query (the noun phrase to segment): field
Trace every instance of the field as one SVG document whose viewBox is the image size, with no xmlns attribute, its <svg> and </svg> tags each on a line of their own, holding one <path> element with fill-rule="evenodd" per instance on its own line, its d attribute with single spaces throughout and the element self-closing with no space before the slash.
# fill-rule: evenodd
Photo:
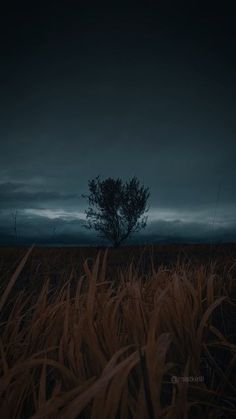
<svg viewBox="0 0 236 419">
<path fill-rule="evenodd" d="M 187 245 L 132 247 L 117 249 L 91 248 L 42 248 L 0 247 L 0 330 L 0 417 L 5 419 L 20 418 L 93 418 L 113 419 L 132 418 L 142 419 L 149 418 L 177 419 L 198 418 L 236 418 L 236 245 Z"/>
</svg>

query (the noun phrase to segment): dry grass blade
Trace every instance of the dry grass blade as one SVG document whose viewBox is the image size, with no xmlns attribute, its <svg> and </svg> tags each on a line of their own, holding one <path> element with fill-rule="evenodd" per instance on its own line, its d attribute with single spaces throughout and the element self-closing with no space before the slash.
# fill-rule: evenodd
<svg viewBox="0 0 236 419">
<path fill-rule="evenodd" d="M 39 386 L 38 406 L 39 408 L 43 405 L 45 404 L 46 400 L 46 367 L 47 369 L 45 362 L 42 367 L 42 369 Z"/>
<path fill-rule="evenodd" d="M 223 413 L 227 418 L 235 412 L 236 400 L 234 373 L 236 354 L 235 333 L 232 327 L 232 318 L 236 309 L 231 283 L 214 271 L 215 266 L 191 266 L 180 261 L 173 267 L 158 266 L 152 259 L 143 254 L 144 266 L 132 256 L 132 263 L 114 267 L 112 249 L 107 262 L 107 251 L 94 252 L 95 258 L 93 264 L 87 259 L 78 269 L 77 265 L 66 267 L 60 256 L 59 250 L 47 250 L 50 255 L 54 254 L 58 268 L 53 271 L 51 259 L 47 264 L 44 277 L 38 267 L 34 269 L 35 250 L 25 271 L 27 281 L 32 280 L 33 287 L 40 285 L 36 292 L 25 289 L 18 293 L 14 285 L 30 254 L 32 247 L 20 263 L 0 299 L 1 309 L 7 310 L 7 318 L 0 325 L 0 417 L 8 419 L 28 418 L 41 419 L 74 419 L 78 417 L 96 419 L 116 419 L 120 418 L 141 419 L 157 418 L 166 419 L 208 417 L 212 419 Z M 200 376 L 204 376 L 202 382 L 194 380 Z M 146 274 L 147 260 L 151 269 Z M 114 254 L 122 259 L 118 249 Z M 11 291 L 11 304 L 7 301 Z M 188 377 L 193 377 L 193 382 L 188 381 Z M 51 277 L 58 282 L 52 284 Z M 172 380 L 175 375 L 177 382 Z"/>
<path fill-rule="evenodd" d="M 0 300 L 0 312 L 1 312 L 6 301 L 17 279 L 24 267 L 26 263 L 28 258 L 34 247 L 34 244 L 28 251 L 18 266 L 11 278 Z"/>
<path fill-rule="evenodd" d="M 199 342 L 201 342 L 202 338 L 203 329 L 208 326 L 207 325 L 207 324 L 212 313 L 216 308 L 218 306 L 227 298 L 224 296 L 222 296 L 215 300 L 208 308 L 204 314 L 199 325 L 197 333 Z"/>
<path fill-rule="evenodd" d="M 147 408 L 148 416 L 150 419 L 154 419 L 155 417 L 154 408 L 152 403 L 150 386 L 149 379 L 148 371 L 145 353 L 140 350 L 139 353 L 143 379 L 144 389 L 146 402 Z"/>
</svg>

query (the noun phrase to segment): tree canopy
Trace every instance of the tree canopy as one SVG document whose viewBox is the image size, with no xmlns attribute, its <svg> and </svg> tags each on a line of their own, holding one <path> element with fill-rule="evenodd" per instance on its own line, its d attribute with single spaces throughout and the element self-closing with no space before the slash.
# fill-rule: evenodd
<svg viewBox="0 0 236 419">
<path fill-rule="evenodd" d="M 105 238 L 111 242 L 116 248 L 129 237 L 133 234 L 146 227 L 147 217 L 145 214 L 148 210 L 147 206 L 147 202 L 150 195 L 149 188 L 143 187 L 135 176 L 128 181 L 124 182 L 119 178 L 115 179 L 110 177 L 102 181 L 99 176 L 88 182 L 89 190 L 89 195 L 82 195 L 87 199 L 89 206 L 86 212 L 86 217 L 87 221 L 86 226 L 89 229 L 93 229 L 98 232 L 100 237 Z"/>
</svg>

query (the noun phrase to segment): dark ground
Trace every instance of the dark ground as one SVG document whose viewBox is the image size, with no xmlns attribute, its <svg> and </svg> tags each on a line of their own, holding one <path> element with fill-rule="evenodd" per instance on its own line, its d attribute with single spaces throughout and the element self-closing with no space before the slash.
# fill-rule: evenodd
<svg viewBox="0 0 236 419">
<path fill-rule="evenodd" d="M 160 245 L 138 246 L 124 246 L 118 249 L 109 248 L 108 253 L 108 272 L 111 279 L 116 273 L 121 268 L 125 269 L 131 262 L 138 268 L 140 274 L 147 274 L 151 268 L 151 259 L 153 260 L 155 268 L 162 265 L 169 267 L 178 263 L 184 262 L 193 265 L 215 263 L 217 272 L 224 276 L 230 269 L 231 275 L 236 275 L 236 244 L 226 244 L 210 245 L 206 244 L 184 245 Z M 104 254 L 105 248 L 93 247 L 35 247 L 32 252 L 20 277 L 15 285 L 16 289 L 26 288 L 35 291 L 39 289 L 48 277 L 52 286 L 59 286 L 67 281 L 69 277 L 73 278 L 72 282 L 77 282 L 78 278 L 83 272 L 83 262 L 88 258 L 90 267 L 99 251 Z M 3 289 L 20 261 L 27 251 L 28 247 L 0 247 L 0 289 Z"/>
</svg>

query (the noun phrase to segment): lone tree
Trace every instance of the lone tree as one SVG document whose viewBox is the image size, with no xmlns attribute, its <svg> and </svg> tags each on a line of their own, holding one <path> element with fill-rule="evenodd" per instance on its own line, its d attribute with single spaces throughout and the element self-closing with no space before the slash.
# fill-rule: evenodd
<svg viewBox="0 0 236 419">
<path fill-rule="evenodd" d="M 145 214 L 148 210 L 147 206 L 147 202 L 150 195 L 149 188 L 143 187 L 135 176 L 129 182 L 123 182 L 120 178 L 116 179 L 110 178 L 101 181 L 99 176 L 88 182 L 89 190 L 90 194 L 82 196 L 88 200 L 89 207 L 86 211 L 87 224 L 84 226 L 89 229 L 93 229 L 98 232 L 100 237 L 108 239 L 112 243 L 114 247 L 119 247 L 121 243 L 133 234 L 145 228 L 147 220 Z"/>
</svg>

